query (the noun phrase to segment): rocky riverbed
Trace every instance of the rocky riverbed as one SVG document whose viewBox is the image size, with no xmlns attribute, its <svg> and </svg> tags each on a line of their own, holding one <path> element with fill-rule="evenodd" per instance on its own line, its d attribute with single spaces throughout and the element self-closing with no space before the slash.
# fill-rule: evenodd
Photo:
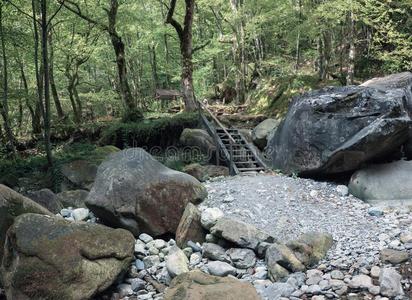
<svg viewBox="0 0 412 300">
<path fill-rule="evenodd" d="M 198 208 L 201 212 L 202 225 L 214 234 L 208 234 L 204 243 L 188 243 L 187 247 L 177 248 L 175 240 L 154 239 L 144 233 L 136 240 L 135 251 L 136 258 L 127 277 L 110 298 L 114 299 L 175 299 L 166 294 L 173 277 L 191 270 L 200 270 L 205 273 L 220 277 L 236 278 L 252 284 L 261 299 L 410 299 L 410 258 L 412 246 L 412 217 L 408 209 L 372 207 L 349 194 L 346 187 L 332 183 L 283 176 L 259 174 L 255 175 L 217 179 L 206 183 L 209 196 Z M 315 232 L 322 241 L 330 234 L 334 243 L 323 259 L 310 267 L 299 269 L 298 263 L 292 260 L 295 256 L 302 260 L 296 251 L 289 256 L 285 251 L 276 252 L 272 259 L 258 254 L 260 249 L 250 250 L 251 243 L 238 240 L 234 232 L 225 234 L 210 225 L 223 218 L 245 222 L 233 225 L 241 231 L 243 224 L 252 224 L 245 232 L 260 230 L 269 234 L 280 244 L 286 244 L 291 249 L 309 232 Z M 271 261 L 274 256 L 279 263 L 278 253 L 282 254 L 288 266 L 293 264 L 286 276 L 274 282 L 279 274 L 274 271 Z M 229 239 L 231 243 L 216 239 L 216 233 Z M 259 236 L 260 232 L 250 236 Z"/>
</svg>

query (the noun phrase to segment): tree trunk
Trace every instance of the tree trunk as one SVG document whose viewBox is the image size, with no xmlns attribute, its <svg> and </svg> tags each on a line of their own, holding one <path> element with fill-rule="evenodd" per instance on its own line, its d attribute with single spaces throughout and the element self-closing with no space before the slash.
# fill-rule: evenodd
<svg viewBox="0 0 412 300">
<path fill-rule="evenodd" d="M 347 72 L 346 81 L 347 85 L 353 85 L 354 83 L 355 61 L 356 48 L 355 47 L 355 23 L 354 18 L 353 11 L 351 11 L 348 17 L 349 27 L 349 31 L 348 40 L 349 46 L 348 61 Z"/>
<path fill-rule="evenodd" d="M 58 118 L 62 119 L 64 118 L 64 114 L 58 94 L 54 78 L 54 54 L 53 43 L 52 30 L 50 30 L 48 42 L 49 42 L 50 56 L 49 55 L 50 63 L 49 69 L 50 79 L 50 85 L 53 98 L 58 117 Z"/>
<path fill-rule="evenodd" d="M 42 50 L 42 58 L 44 70 L 44 107 L 43 111 L 44 113 L 43 117 L 44 125 L 44 132 L 45 148 L 48 165 L 51 168 L 53 165 L 53 161 L 51 149 L 50 136 L 50 95 L 49 76 L 48 37 L 47 5 L 46 0 L 41 0 L 41 12 Z"/>
<path fill-rule="evenodd" d="M 11 128 L 9 117 L 8 94 L 8 63 L 6 53 L 5 42 L 5 38 L 3 28 L 3 3 L 0 3 L 0 34 L 2 54 L 3 74 L 3 99 L 1 107 L 1 114 L 3 118 L 4 124 L 4 128 L 7 139 L 11 150 L 14 156 L 15 152 L 15 138 L 13 132 Z"/>
</svg>

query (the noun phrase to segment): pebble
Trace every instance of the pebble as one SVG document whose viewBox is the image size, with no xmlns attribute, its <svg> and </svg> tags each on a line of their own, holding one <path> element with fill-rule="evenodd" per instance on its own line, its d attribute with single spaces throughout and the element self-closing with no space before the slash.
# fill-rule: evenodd
<svg viewBox="0 0 412 300">
<path fill-rule="evenodd" d="M 139 235 L 139 239 L 142 241 L 147 244 L 148 243 L 154 240 L 153 239 L 150 235 L 149 235 L 145 233 L 143 233 Z"/>
<path fill-rule="evenodd" d="M 217 261 L 212 261 L 207 264 L 207 266 L 208 270 L 211 275 L 219 276 L 221 277 L 229 275 L 236 275 L 236 268 L 225 262 Z"/>
<path fill-rule="evenodd" d="M 83 221 L 87 219 L 88 219 L 89 215 L 89 209 L 85 208 L 77 208 L 72 211 L 71 215 L 75 221 Z"/>
</svg>

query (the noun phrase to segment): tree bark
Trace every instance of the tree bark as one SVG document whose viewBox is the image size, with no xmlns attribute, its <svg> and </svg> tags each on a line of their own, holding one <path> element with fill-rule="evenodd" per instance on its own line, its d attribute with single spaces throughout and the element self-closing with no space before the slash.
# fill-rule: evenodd
<svg viewBox="0 0 412 300">
<path fill-rule="evenodd" d="M 0 34 L 2 55 L 3 73 L 3 99 L 1 107 L 1 114 L 3 118 L 4 129 L 9 145 L 11 152 L 15 155 L 15 138 L 11 126 L 9 118 L 8 94 L 8 62 L 6 52 L 5 43 L 5 39 L 3 27 L 3 3 L 0 3 Z"/>
<path fill-rule="evenodd" d="M 349 45 L 348 61 L 346 81 L 347 85 L 353 85 L 354 83 L 355 61 L 356 48 L 355 47 L 355 23 L 353 11 L 351 10 L 348 17 L 349 29 L 348 41 Z"/>
</svg>

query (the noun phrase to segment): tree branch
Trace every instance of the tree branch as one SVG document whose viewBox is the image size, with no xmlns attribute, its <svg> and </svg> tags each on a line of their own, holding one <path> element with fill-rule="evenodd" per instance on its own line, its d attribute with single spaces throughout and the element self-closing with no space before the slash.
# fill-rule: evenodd
<svg viewBox="0 0 412 300">
<path fill-rule="evenodd" d="M 171 0 L 168 12 L 166 19 L 166 23 L 171 24 L 175 29 L 178 35 L 180 40 L 183 40 L 183 29 L 181 25 L 173 18 L 174 13 L 176 4 L 176 0 Z"/>
<path fill-rule="evenodd" d="M 203 49 L 211 43 L 210 39 L 209 41 L 208 41 L 205 43 L 199 46 L 195 47 L 192 51 L 192 53 L 196 53 L 195 52 Z"/>
<path fill-rule="evenodd" d="M 40 22 L 31 15 L 27 13 L 21 9 L 16 5 L 10 1 L 8 0 L 5 1 L 5 2 L 10 4 L 11 5 L 19 12 L 32 20 L 33 20 L 39 24 L 40 26 Z"/>
</svg>

